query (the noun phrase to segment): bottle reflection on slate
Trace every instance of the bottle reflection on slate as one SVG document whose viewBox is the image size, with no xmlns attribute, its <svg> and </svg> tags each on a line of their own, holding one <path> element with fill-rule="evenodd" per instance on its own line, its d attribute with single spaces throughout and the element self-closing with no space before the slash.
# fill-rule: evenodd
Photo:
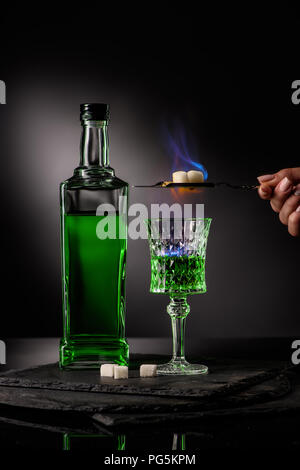
<svg viewBox="0 0 300 470">
<path fill-rule="evenodd" d="M 121 451 L 126 449 L 126 435 L 112 433 L 108 434 L 88 434 L 72 433 L 70 432 L 63 435 L 63 450 L 86 450 L 90 449 L 95 450 L 116 451 Z"/>
<path fill-rule="evenodd" d="M 127 242 L 127 206 L 128 184 L 117 178 L 109 163 L 107 129 L 109 115 L 108 104 L 82 104 L 81 109 L 82 136 L 80 165 L 74 170 L 74 175 L 61 184 L 60 193 L 63 307 L 64 330 L 60 345 L 60 368 L 88 368 L 99 367 L 100 363 L 107 362 L 126 365 L 128 358 L 128 345 L 125 339 L 125 273 Z M 112 232 L 107 228 L 112 226 Z"/>
</svg>

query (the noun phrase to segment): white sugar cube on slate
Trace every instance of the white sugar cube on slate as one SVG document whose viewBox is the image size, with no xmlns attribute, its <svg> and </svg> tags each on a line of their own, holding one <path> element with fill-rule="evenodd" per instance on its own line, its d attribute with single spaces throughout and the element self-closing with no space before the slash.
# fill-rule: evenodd
<svg viewBox="0 0 300 470">
<path fill-rule="evenodd" d="M 114 377 L 114 372 L 115 364 L 102 364 L 100 368 L 100 376 L 103 377 Z"/>
<path fill-rule="evenodd" d="M 115 365 L 114 370 L 114 378 L 117 379 L 127 379 L 128 377 L 128 368 L 127 366 L 123 366 Z"/>
<path fill-rule="evenodd" d="M 157 366 L 157 365 L 148 364 L 144 364 L 140 366 L 140 377 L 152 377 L 156 376 Z"/>
</svg>

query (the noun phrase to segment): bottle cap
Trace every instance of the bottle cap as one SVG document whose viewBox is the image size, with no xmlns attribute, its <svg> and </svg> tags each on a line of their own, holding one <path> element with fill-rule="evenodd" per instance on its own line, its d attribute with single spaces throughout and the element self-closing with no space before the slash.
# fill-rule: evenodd
<svg viewBox="0 0 300 470">
<path fill-rule="evenodd" d="M 85 120 L 101 121 L 105 121 L 109 120 L 109 106 L 108 104 L 100 103 L 91 103 L 87 104 L 81 104 L 80 107 L 80 117 L 81 121 Z"/>
</svg>

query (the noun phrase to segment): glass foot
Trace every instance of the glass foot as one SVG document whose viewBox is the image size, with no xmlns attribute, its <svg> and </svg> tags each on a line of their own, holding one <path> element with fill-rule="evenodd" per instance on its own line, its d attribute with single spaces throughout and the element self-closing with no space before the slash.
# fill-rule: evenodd
<svg viewBox="0 0 300 470">
<path fill-rule="evenodd" d="M 186 361 L 176 361 L 172 360 L 165 364 L 161 364 L 157 366 L 157 375 L 187 375 L 208 374 L 208 367 L 204 365 L 198 364 L 191 364 Z"/>
</svg>

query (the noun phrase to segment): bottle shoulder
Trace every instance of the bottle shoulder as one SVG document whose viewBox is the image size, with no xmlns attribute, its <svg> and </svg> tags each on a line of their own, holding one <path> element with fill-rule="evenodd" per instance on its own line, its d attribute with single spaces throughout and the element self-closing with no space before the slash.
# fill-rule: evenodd
<svg viewBox="0 0 300 470">
<path fill-rule="evenodd" d="M 70 190 L 75 189 L 119 189 L 124 187 L 128 187 L 129 185 L 128 183 L 113 175 L 107 176 L 101 176 L 83 177 L 73 176 L 63 181 L 60 185 L 62 189 Z"/>
<path fill-rule="evenodd" d="M 62 213 L 67 214 L 92 214 L 96 215 L 98 209 L 100 205 L 105 204 L 110 207 L 113 206 L 117 212 L 120 210 L 119 206 L 126 203 L 128 192 L 128 184 L 113 175 L 112 176 L 103 178 L 95 177 L 92 178 L 72 177 L 62 182 L 60 188 L 60 202 Z"/>
</svg>

